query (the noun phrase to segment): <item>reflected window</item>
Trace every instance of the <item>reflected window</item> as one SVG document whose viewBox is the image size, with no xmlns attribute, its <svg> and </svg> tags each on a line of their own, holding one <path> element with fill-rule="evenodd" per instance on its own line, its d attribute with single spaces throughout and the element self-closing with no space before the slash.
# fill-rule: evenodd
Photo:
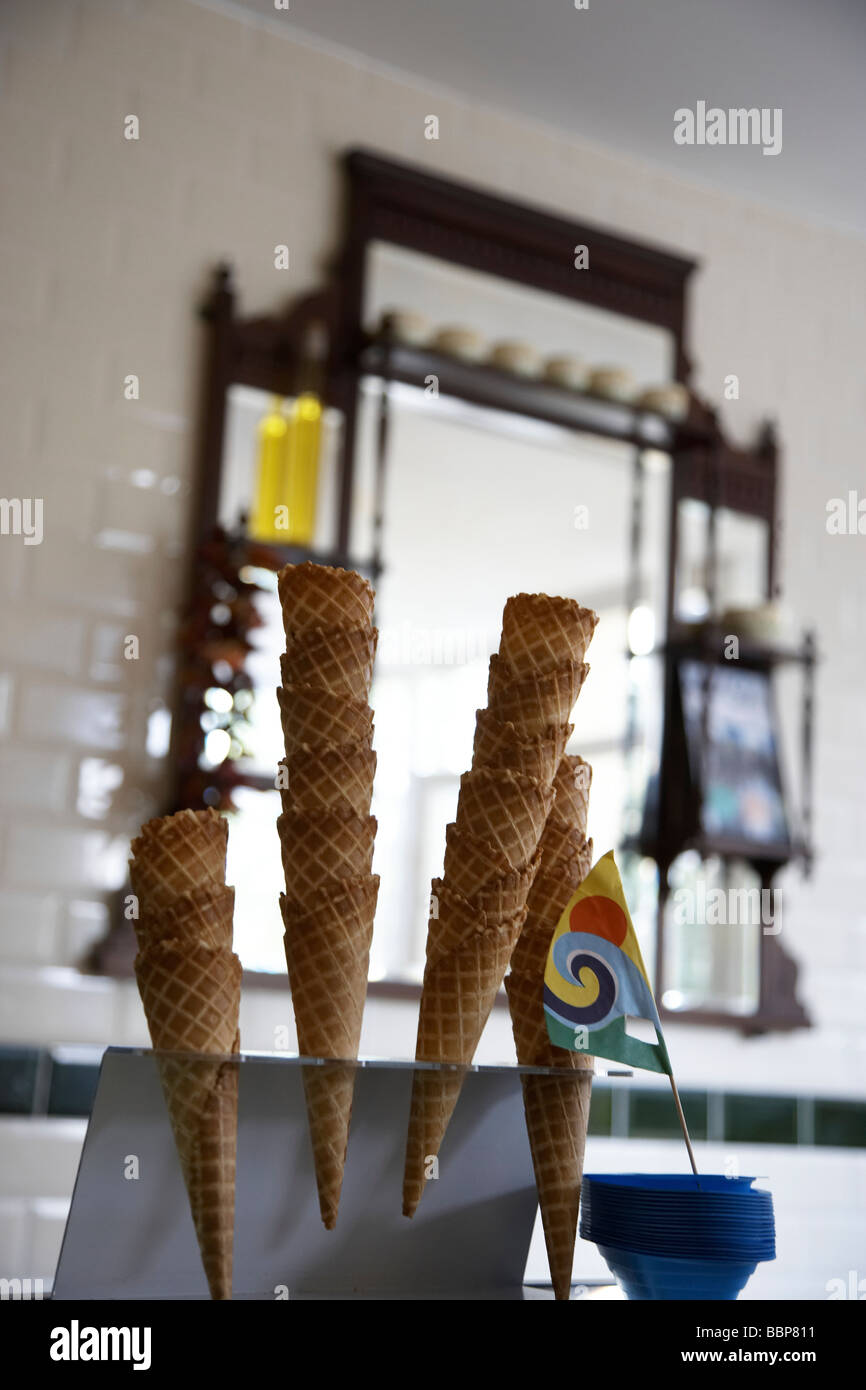
<svg viewBox="0 0 866 1390">
<path fill-rule="evenodd" d="M 665 905 L 664 928 L 664 1007 L 673 1011 L 718 1009 L 728 1013 L 748 1015 L 756 1011 L 759 1000 L 759 971 L 761 931 L 773 924 L 771 891 L 762 889 L 759 876 L 745 861 L 723 861 L 717 857 L 704 860 L 691 850 L 679 856 L 669 871 L 670 894 Z"/>
</svg>

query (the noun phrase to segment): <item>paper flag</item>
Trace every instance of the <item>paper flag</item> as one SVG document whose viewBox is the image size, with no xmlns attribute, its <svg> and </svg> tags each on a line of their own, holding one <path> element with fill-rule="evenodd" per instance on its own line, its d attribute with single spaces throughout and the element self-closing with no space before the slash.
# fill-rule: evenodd
<svg viewBox="0 0 866 1390">
<path fill-rule="evenodd" d="M 602 1057 L 652 1071 L 672 1074 L 657 1010 L 612 850 L 600 859 L 570 899 L 559 920 L 551 943 L 544 979 L 544 1006 L 549 1037 L 555 1046 Z M 649 1020 L 655 1026 L 657 1041 L 654 1045 L 636 1038 L 625 1032 L 628 1016 Z"/>
</svg>

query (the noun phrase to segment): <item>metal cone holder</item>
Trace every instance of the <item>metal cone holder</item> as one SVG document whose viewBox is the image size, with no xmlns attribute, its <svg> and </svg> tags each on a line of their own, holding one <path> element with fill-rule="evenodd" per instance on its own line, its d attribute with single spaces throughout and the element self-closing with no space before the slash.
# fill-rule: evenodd
<svg viewBox="0 0 866 1390">
<path fill-rule="evenodd" d="M 345 1064 L 270 1055 L 243 1054 L 228 1060 L 239 1068 L 239 1086 L 233 1292 L 236 1299 L 518 1299 L 553 1296 L 551 1291 L 525 1288 L 523 1280 L 538 1203 L 524 1121 L 521 1074 L 541 1069 L 514 1067 L 470 1067 L 439 1157 L 438 1172 L 412 1221 L 401 1215 L 401 1197 L 407 1128 L 414 1071 L 435 1069 L 435 1064 L 369 1061 Z M 154 1052 L 112 1048 L 105 1052 L 53 1289 L 55 1299 L 207 1299 L 208 1291 Z M 325 1231 L 320 1220 L 303 1085 L 304 1068 L 325 1065 L 355 1071 L 353 1113 L 337 1229 Z M 213 1066 L 213 1058 L 200 1058 L 201 1067 Z"/>
</svg>

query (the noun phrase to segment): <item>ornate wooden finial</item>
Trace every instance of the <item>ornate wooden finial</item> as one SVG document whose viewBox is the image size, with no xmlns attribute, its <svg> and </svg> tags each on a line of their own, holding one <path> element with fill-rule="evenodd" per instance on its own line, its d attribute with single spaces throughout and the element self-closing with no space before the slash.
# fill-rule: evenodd
<svg viewBox="0 0 866 1390">
<path fill-rule="evenodd" d="M 776 422 L 772 419 L 767 419 L 762 424 L 759 436 L 758 450 L 760 454 L 772 457 L 778 452 L 778 443 L 776 431 Z"/>
<path fill-rule="evenodd" d="M 222 261 L 213 270 L 210 289 L 200 311 L 201 317 L 207 320 L 231 316 L 235 297 L 235 288 L 232 265 L 227 261 Z"/>
</svg>

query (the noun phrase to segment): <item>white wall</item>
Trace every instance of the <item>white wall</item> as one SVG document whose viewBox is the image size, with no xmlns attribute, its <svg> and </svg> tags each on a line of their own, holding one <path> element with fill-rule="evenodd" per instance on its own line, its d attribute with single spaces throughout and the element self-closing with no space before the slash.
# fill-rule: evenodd
<svg viewBox="0 0 866 1390">
<path fill-rule="evenodd" d="M 0 692 L 0 1039 L 17 1042 L 140 1041 L 146 1036 L 134 989 L 65 971 L 102 928 L 104 892 L 122 881 L 128 835 L 159 803 L 165 768 L 145 753 L 147 715 L 169 695 L 171 642 L 187 513 L 199 336 L 194 310 L 210 266 L 223 255 L 235 263 L 244 313 L 264 312 L 316 282 L 336 236 L 340 150 L 358 144 L 696 256 L 703 266 L 694 283 L 691 331 L 698 389 L 719 402 L 726 373 L 740 375 L 741 399 L 721 404 L 731 434 L 747 440 L 764 414 L 776 418 L 785 450 L 782 532 L 785 595 L 804 624 L 817 624 L 822 657 L 818 710 L 817 871 L 809 886 L 790 881 L 785 942 L 803 965 L 803 991 L 818 1025 L 809 1033 L 744 1042 L 726 1032 L 672 1027 L 669 1041 L 683 1082 L 863 1094 L 865 946 L 862 690 L 866 668 L 862 538 L 826 534 L 825 503 L 861 483 L 866 397 L 863 388 L 866 251 L 861 243 L 695 187 L 581 142 L 374 73 L 182 0 L 46 0 L 38 4 L 7 3 L 0 24 L 5 185 L 0 212 L 0 314 L 8 344 L 0 372 L 0 408 L 7 430 L 3 493 L 45 499 L 44 544 L 25 548 L 19 536 L 0 540 L 4 666 Z M 411 1008 L 371 1003 L 363 1043 L 370 1052 L 407 1056 L 415 1040 Z M 83 758 L 123 768 L 124 781 L 102 819 L 79 813 L 76 795 Z M 290 1010 L 285 996 L 257 993 L 244 1000 L 244 1044 L 266 1048 Z M 511 1055 L 506 1019 L 497 1013 L 480 1057 Z M 139 663 L 120 660 L 121 638 L 132 631 L 142 639 Z M 141 401 L 125 402 L 122 383 L 129 372 L 141 376 Z M 291 270 L 274 270 L 273 247 L 290 245 Z M 123 140 L 124 116 L 140 116 L 141 140 Z M 424 117 L 439 115 L 439 142 L 424 140 Z"/>
</svg>

